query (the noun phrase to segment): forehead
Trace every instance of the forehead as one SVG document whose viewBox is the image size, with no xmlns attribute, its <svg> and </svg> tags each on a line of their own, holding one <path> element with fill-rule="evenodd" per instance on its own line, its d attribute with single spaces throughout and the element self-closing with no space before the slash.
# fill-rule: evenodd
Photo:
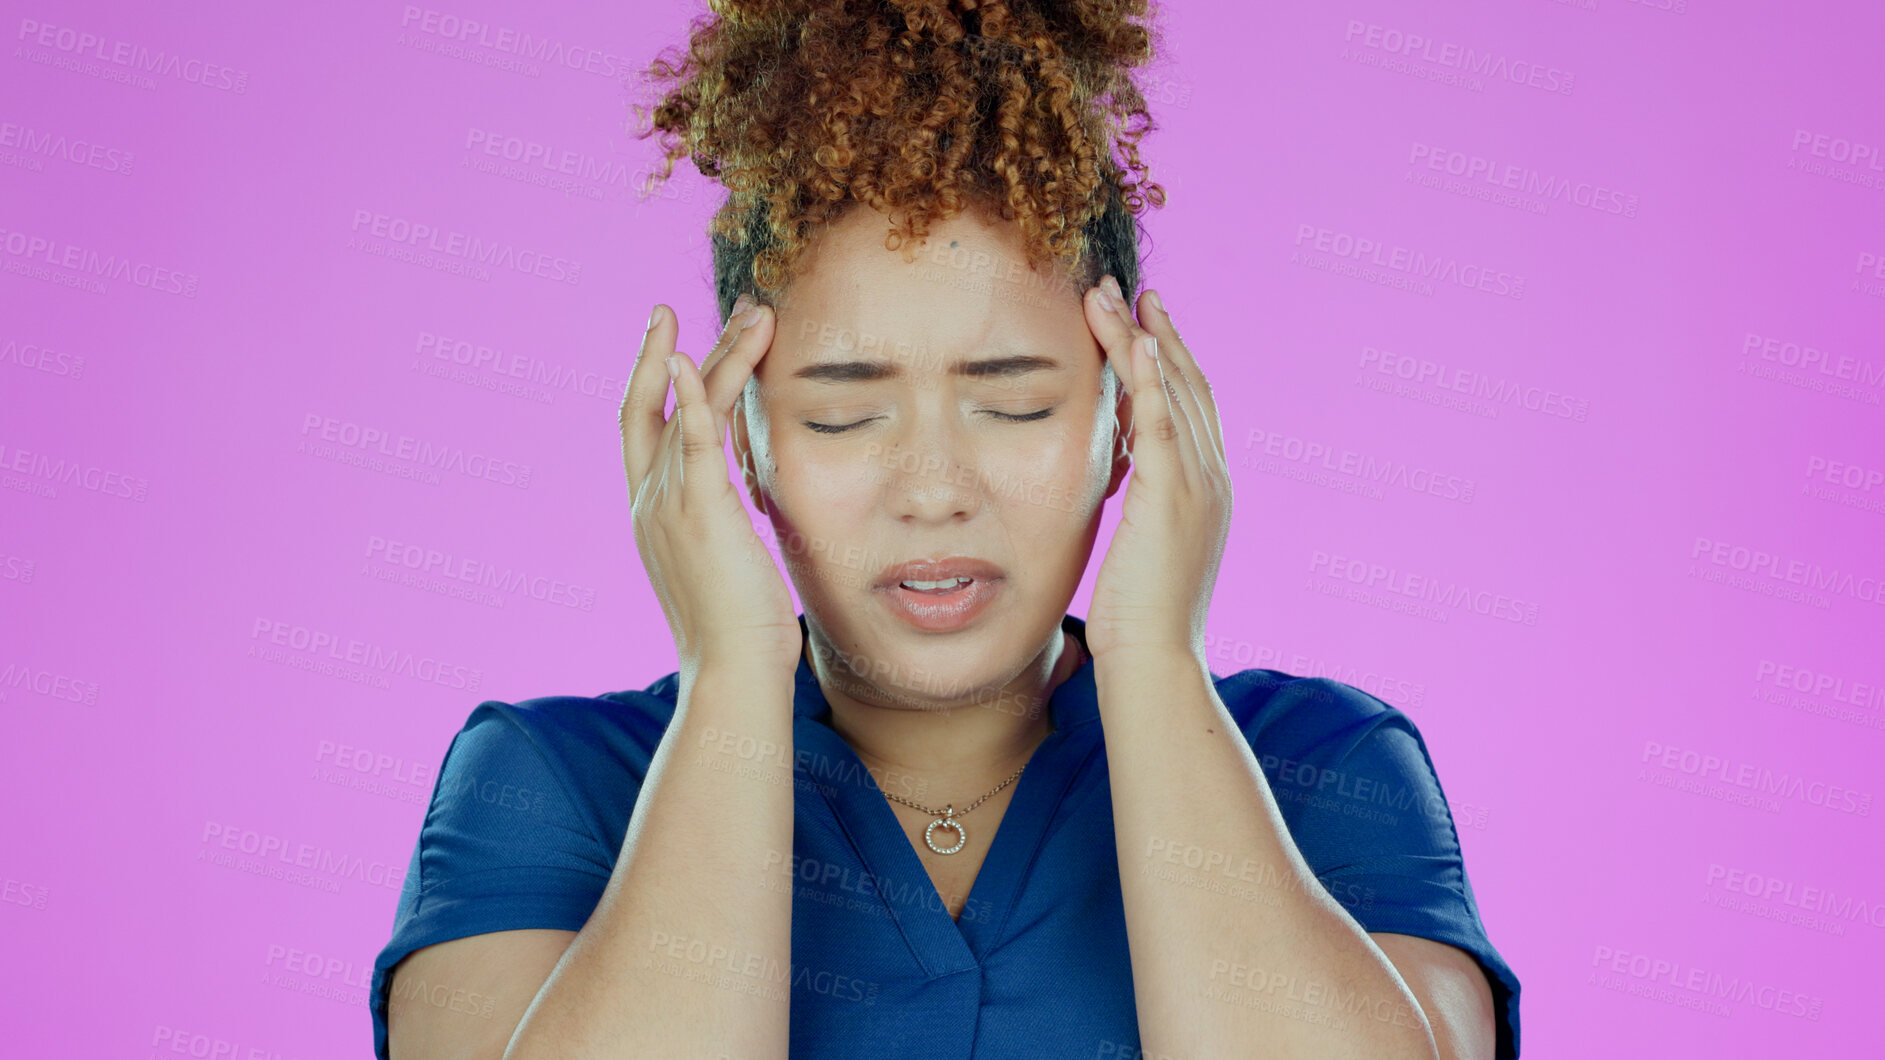
<svg viewBox="0 0 1885 1060">
<path fill-rule="evenodd" d="M 832 225 L 807 252 L 802 267 L 777 311 L 777 334 L 760 370 L 777 381 L 806 367 L 833 361 L 888 361 L 911 373 L 940 373 L 967 357 L 1041 355 L 1074 367 L 1082 355 L 1099 356 L 1085 320 L 1080 287 L 1055 261 L 1029 270 L 1018 227 L 971 211 L 932 225 L 929 237 L 906 262 L 903 249 L 888 250 L 883 246 L 888 224 L 882 213 L 860 206 Z"/>
</svg>

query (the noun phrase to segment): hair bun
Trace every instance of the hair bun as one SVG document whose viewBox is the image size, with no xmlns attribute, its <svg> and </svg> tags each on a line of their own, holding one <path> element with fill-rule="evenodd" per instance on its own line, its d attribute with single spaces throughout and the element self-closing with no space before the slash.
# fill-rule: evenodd
<svg viewBox="0 0 1885 1060">
<path fill-rule="evenodd" d="M 663 88 L 642 136 L 659 134 L 664 158 L 648 187 L 659 186 L 683 157 L 728 190 L 711 228 L 718 238 L 755 245 L 750 286 L 769 291 L 784 287 L 810 235 L 859 202 L 891 217 L 885 245 L 912 256 L 933 223 L 979 204 L 1020 225 L 1030 268 L 1056 259 L 1069 266 L 1088 253 L 1087 227 L 1116 203 L 1134 215 L 1164 202 L 1164 189 L 1147 179 L 1137 143 L 1155 126 L 1131 71 L 1151 60 L 1154 37 L 1143 0 L 710 0 L 711 15 L 695 18 L 683 54 L 657 57 L 645 73 Z"/>
</svg>

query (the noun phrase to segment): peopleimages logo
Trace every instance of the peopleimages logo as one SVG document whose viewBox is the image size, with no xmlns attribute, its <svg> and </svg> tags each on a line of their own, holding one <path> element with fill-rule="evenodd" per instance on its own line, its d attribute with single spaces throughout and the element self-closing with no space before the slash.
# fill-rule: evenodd
<svg viewBox="0 0 1885 1060">
<path fill-rule="evenodd" d="M 1748 790 L 1759 807 L 1770 812 L 1779 812 L 1777 800 L 1796 799 L 1809 805 L 1854 816 L 1869 817 L 1874 793 L 1783 772 L 1723 755 L 1646 740 L 1639 762 L 1658 767 L 1667 773 L 1666 777 L 1651 776 L 1640 764 L 1638 779 L 1659 782 L 1669 778 L 1693 778 L 1694 782 L 1731 785 Z M 1749 802 L 1749 798 L 1732 798 L 1725 801 Z"/>
<path fill-rule="evenodd" d="M 292 841 L 283 837 L 214 820 L 205 820 L 197 861 L 214 861 L 227 867 L 241 867 L 259 874 L 288 878 L 279 869 L 285 865 L 291 870 L 303 870 L 302 874 L 317 873 L 389 889 L 401 889 L 406 867 L 349 854 L 316 844 Z M 220 850 L 243 854 L 262 863 L 253 867 L 228 865 L 229 858 L 217 859 L 211 856 Z M 317 881 L 331 885 L 333 880 Z M 335 890 L 330 886 L 319 889 Z"/>
<path fill-rule="evenodd" d="M 252 625 L 249 655 L 280 661 L 265 650 L 271 647 L 295 653 L 306 658 L 329 660 L 382 675 L 401 676 L 462 691 L 475 691 L 482 682 L 482 670 L 452 663 L 396 647 L 257 616 Z"/>
<path fill-rule="evenodd" d="M 1490 403 L 1489 410 L 1495 418 L 1500 408 L 1514 408 L 1581 423 L 1587 422 L 1590 400 L 1549 389 L 1392 351 L 1363 345 L 1358 366 L 1365 376 L 1370 373 L 1477 398 Z"/>
<path fill-rule="evenodd" d="M 1885 604 L 1885 577 L 1858 574 L 1799 559 L 1793 559 L 1747 546 L 1696 536 L 1689 559 L 1727 569 L 1750 578 L 1760 578 L 1878 605 Z"/>
<path fill-rule="evenodd" d="M 1470 611 L 1483 616 L 1530 626 L 1537 625 L 1540 608 L 1538 603 L 1483 589 L 1477 589 L 1459 582 L 1420 574 L 1314 549 L 1309 570 L 1339 581 L 1345 581 L 1394 597 L 1410 598 L 1441 607 Z"/>
<path fill-rule="evenodd" d="M 1596 945 L 1591 965 L 1607 975 L 1592 974 L 1589 983 L 1723 1016 L 1730 1015 L 1724 1003 L 1733 1002 L 1784 1015 L 1819 1021 L 1824 1011 L 1824 998 L 1800 990 L 1788 989 L 1672 959 L 1651 956 L 1605 945 Z M 1626 974 L 1634 984 L 1622 979 Z"/>
<path fill-rule="evenodd" d="M 473 127 L 468 129 L 464 149 L 528 167 L 536 167 L 558 174 L 606 185 L 615 185 L 631 191 L 634 173 L 627 164 L 599 158 L 589 154 L 485 129 Z"/>
<path fill-rule="evenodd" d="M 1877 144 L 1866 143 L 1796 127 L 1785 168 L 1842 182 L 1875 189 L 1885 188 L 1885 154 Z"/>
<path fill-rule="evenodd" d="M 1826 698 L 1836 702 L 1869 708 L 1885 708 L 1885 683 L 1850 680 L 1844 676 L 1762 659 L 1756 665 L 1756 682 Z"/>
<path fill-rule="evenodd" d="M 0 486 L 50 498 L 57 498 L 57 486 L 72 486 L 104 496 L 117 497 L 142 503 L 148 498 L 148 479 L 93 465 L 76 458 L 57 457 L 21 448 L 12 443 L 0 442 Z"/>
<path fill-rule="evenodd" d="M 445 471 L 525 489 L 530 486 L 532 466 L 451 445 L 310 412 L 304 415 L 301 432 L 303 436 L 302 451 L 324 458 L 333 458 L 333 449 L 407 462 L 428 473 Z"/>
<path fill-rule="evenodd" d="M 458 259 L 468 264 L 505 269 L 573 285 L 580 283 L 581 263 L 527 249 L 521 249 L 510 243 L 489 241 L 457 231 L 443 231 L 431 225 L 364 209 L 355 209 L 350 230 L 357 236 L 365 236 L 398 246 Z M 373 244 L 365 244 L 360 249 L 373 251 Z"/>
<path fill-rule="evenodd" d="M 1343 39 L 1345 44 L 1355 45 L 1401 59 L 1416 60 L 1490 80 L 1501 80 L 1559 94 L 1571 94 L 1576 76 L 1567 71 L 1466 46 L 1355 19 L 1348 19 Z"/>
<path fill-rule="evenodd" d="M 27 271 L 43 266 L 81 274 L 71 278 L 89 283 L 98 294 L 105 290 L 98 281 L 117 280 L 155 292 L 193 298 L 198 294 L 198 276 L 127 256 L 106 253 L 52 237 L 0 228 L 0 249 L 6 256 L 5 271 Z"/>
<path fill-rule="evenodd" d="M 1807 155 L 1885 173 L 1885 161 L 1878 146 L 1813 132 L 1805 129 L 1796 129 L 1792 138 L 1791 150 L 1797 153 L 1804 149 Z"/>
<path fill-rule="evenodd" d="M 1815 455 L 1808 458 L 1806 474 L 1809 479 L 1822 479 L 1827 483 L 1868 492 L 1878 489 L 1885 494 L 1885 469 L 1864 467 Z"/>
<path fill-rule="evenodd" d="M 77 59 L 89 59 L 123 68 L 136 74 L 153 74 L 212 89 L 245 94 L 249 74 L 226 66 L 153 49 L 140 44 L 22 17 L 16 37 L 19 41 Z M 138 87 L 154 87 L 150 83 Z"/>
<path fill-rule="evenodd" d="M 91 706 L 96 706 L 101 687 L 98 683 L 9 661 L 0 670 L 0 690 L 18 691 L 23 689 L 45 697 Z M 0 703 L 6 700 L 4 692 L 0 692 Z"/>
<path fill-rule="evenodd" d="M 525 596 L 538 601 L 587 612 L 594 611 L 596 590 L 539 574 L 535 574 L 506 565 L 487 562 L 418 545 L 369 534 L 366 551 L 367 558 L 423 575 L 490 589 L 513 596 Z"/>
<path fill-rule="evenodd" d="M 572 45 L 507 27 L 489 25 L 477 20 L 414 5 L 404 5 L 400 25 L 402 30 L 423 34 L 458 45 L 473 46 L 535 62 L 558 66 L 611 79 L 619 79 L 629 73 L 634 65 L 621 55 L 580 45 Z"/>
<path fill-rule="evenodd" d="M 1411 166 L 1547 201 L 1563 202 L 1597 212 L 1635 218 L 1638 206 L 1638 197 L 1601 185 L 1550 175 L 1536 169 L 1414 141 L 1407 161 Z"/>
<path fill-rule="evenodd" d="M 1391 486 L 1462 503 L 1472 503 L 1476 489 L 1475 480 L 1391 459 L 1378 459 L 1372 455 L 1272 431 L 1252 429 L 1248 432 L 1245 450 L 1274 460 L 1249 459 L 1240 465 L 1269 473 L 1282 473 L 1289 477 L 1297 476 L 1282 471 L 1278 460 L 1306 468 L 1346 476 L 1370 486 Z M 1370 493 L 1377 498 L 1382 494 L 1376 488 Z"/>
<path fill-rule="evenodd" d="M 1858 921 L 1885 930 L 1885 906 L 1847 895 L 1843 896 L 1831 889 L 1800 884 L 1792 880 L 1710 862 L 1706 874 L 1706 885 L 1764 901 L 1773 902 L 1846 921 Z"/>
<path fill-rule="evenodd" d="M 67 353 L 29 342 L 24 343 L 9 337 L 0 346 L 0 364 L 13 364 L 23 369 L 76 380 L 83 378 L 86 366 L 85 358 L 81 355 Z"/>
<path fill-rule="evenodd" d="M 439 379 L 549 405 L 562 393 L 595 399 L 614 407 L 620 404 L 626 384 L 625 378 L 547 361 L 537 356 L 494 348 L 483 344 L 420 330 L 411 369 Z"/>
<path fill-rule="evenodd" d="M 1442 255 L 1431 255 L 1424 252 L 1310 224 L 1298 224 L 1294 241 L 1300 257 L 1305 250 L 1329 256 L 1341 263 L 1353 262 L 1364 268 L 1373 267 L 1401 274 L 1398 279 L 1427 287 L 1422 293 L 1431 293 L 1430 282 L 1438 282 L 1519 300 L 1525 295 L 1525 280 L 1523 276 Z M 1304 255 L 1299 263 L 1318 268 L 1329 267 Z"/>
<path fill-rule="evenodd" d="M 1869 362 L 1844 353 L 1835 355 L 1811 345 L 1748 332 L 1744 336 L 1742 354 L 1746 360 L 1761 359 L 1804 371 L 1810 370 L 1840 380 L 1851 381 L 1872 388 L 1885 387 L 1885 363 Z"/>
<path fill-rule="evenodd" d="M 35 163 L 24 168 L 42 169 L 36 164 L 39 158 L 59 159 L 77 166 L 94 168 L 113 173 L 129 174 L 136 158 L 132 152 L 94 142 L 7 121 L 0 121 L 0 150 L 0 164 L 11 164 L 7 156 L 16 150 L 29 157 L 23 160 Z"/>
</svg>

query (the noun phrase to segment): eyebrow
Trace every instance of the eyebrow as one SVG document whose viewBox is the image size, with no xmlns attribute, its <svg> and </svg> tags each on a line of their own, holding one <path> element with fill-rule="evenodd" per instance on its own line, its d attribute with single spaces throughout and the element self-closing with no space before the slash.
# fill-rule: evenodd
<svg viewBox="0 0 1885 1060">
<path fill-rule="evenodd" d="M 900 378 L 903 374 L 901 366 L 890 361 L 830 361 L 801 367 L 792 373 L 791 378 L 830 383 L 861 382 Z M 1034 355 L 1013 355 L 1001 357 L 957 362 L 951 367 L 951 374 L 973 378 L 1006 378 L 1037 371 L 1056 371 L 1064 368 L 1061 362 L 1049 357 Z"/>
</svg>

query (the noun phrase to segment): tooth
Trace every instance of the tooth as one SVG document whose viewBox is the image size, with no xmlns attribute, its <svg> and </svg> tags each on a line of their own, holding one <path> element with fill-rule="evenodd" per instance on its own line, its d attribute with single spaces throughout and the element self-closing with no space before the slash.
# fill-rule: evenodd
<svg viewBox="0 0 1885 1060">
<path fill-rule="evenodd" d="M 965 576 L 957 576 L 952 578 L 935 581 L 909 580 L 899 583 L 906 587 L 921 591 L 927 591 L 959 585 L 972 579 Z"/>
</svg>

